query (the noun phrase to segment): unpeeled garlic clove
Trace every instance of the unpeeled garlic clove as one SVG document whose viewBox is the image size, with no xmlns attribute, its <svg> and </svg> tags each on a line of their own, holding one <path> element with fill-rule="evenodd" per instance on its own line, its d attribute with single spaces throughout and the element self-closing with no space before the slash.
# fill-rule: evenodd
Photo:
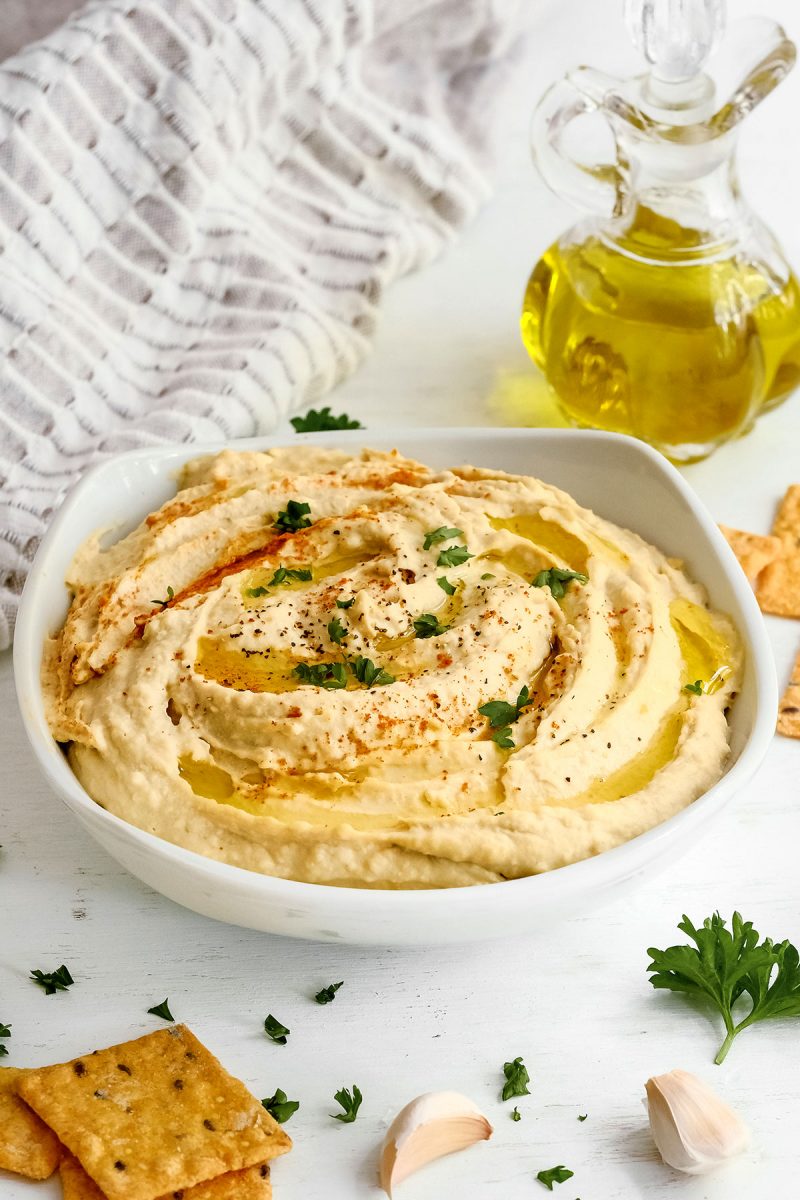
<svg viewBox="0 0 800 1200">
<path fill-rule="evenodd" d="M 463 1095 L 455 1092 L 433 1092 L 422 1095 L 405 1106 L 395 1118 L 388 1130 L 382 1148 L 380 1166 L 380 1184 L 390 1197 L 394 1186 L 431 1161 L 467 1147 L 492 1135 L 493 1128 L 474 1103 Z"/>
<path fill-rule="evenodd" d="M 728 1159 L 743 1152 L 749 1143 L 749 1132 L 739 1116 L 713 1092 L 707 1084 L 692 1074 L 679 1069 L 648 1080 L 645 1085 L 650 1126 L 657 1147 L 665 1163 L 687 1174 L 701 1174 L 712 1170 Z"/>
</svg>

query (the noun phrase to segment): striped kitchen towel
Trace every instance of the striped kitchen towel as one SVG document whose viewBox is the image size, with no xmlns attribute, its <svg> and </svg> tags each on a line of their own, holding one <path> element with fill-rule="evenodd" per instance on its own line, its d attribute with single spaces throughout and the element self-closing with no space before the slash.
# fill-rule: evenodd
<svg viewBox="0 0 800 1200">
<path fill-rule="evenodd" d="M 511 48 L 519 32 L 516 0 L 94 0 L 54 33 L 0 65 L 0 538 L 0 649 L 10 642 L 19 593 L 47 520 L 85 467 L 102 456 L 143 444 L 241 437 L 269 430 L 283 414 L 321 396 L 356 367 L 368 348 L 383 290 L 396 277 L 429 261 L 488 196 L 480 162 L 481 136 L 491 137 L 490 110 L 506 79 Z"/>
</svg>

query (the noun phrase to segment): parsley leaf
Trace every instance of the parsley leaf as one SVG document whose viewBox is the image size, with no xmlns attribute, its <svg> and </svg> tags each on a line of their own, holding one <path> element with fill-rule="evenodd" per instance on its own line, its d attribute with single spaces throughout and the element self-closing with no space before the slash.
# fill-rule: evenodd
<svg viewBox="0 0 800 1200">
<path fill-rule="evenodd" d="M 341 689 L 346 687 L 346 671 L 343 663 L 331 662 L 314 664 L 300 663 L 292 671 L 301 682 L 329 690 Z"/>
<path fill-rule="evenodd" d="M 729 929 L 718 911 L 697 929 L 685 914 L 678 926 L 696 945 L 671 946 L 663 951 L 653 948 L 648 949 L 651 960 L 647 968 L 652 986 L 708 999 L 722 1015 L 726 1031 L 726 1037 L 714 1061 L 719 1065 L 724 1060 L 734 1039 L 742 1030 L 759 1021 L 800 1015 L 800 956 L 797 949 L 787 940 L 777 943 L 768 937 L 759 943 L 760 934 L 735 911 Z M 733 1016 L 734 1004 L 745 996 L 751 1001 L 750 1011 L 737 1023 Z"/>
<path fill-rule="evenodd" d="M 696 695 L 702 695 L 704 692 L 704 688 L 702 680 L 698 679 L 692 683 L 687 683 L 683 689 Z"/>
<path fill-rule="evenodd" d="M 370 659 L 360 656 L 349 661 L 350 669 L 357 680 L 369 687 L 386 685 L 396 682 L 395 677 L 385 670 L 374 664 Z"/>
<path fill-rule="evenodd" d="M 493 731 L 490 738 L 502 749 L 514 749 L 516 745 L 511 736 L 512 731 L 510 726 L 506 725 Z"/>
<path fill-rule="evenodd" d="M 307 515 L 311 511 L 309 503 L 288 500 L 286 509 L 279 512 L 275 522 L 275 528 L 281 532 L 294 532 L 309 527 L 312 523 Z"/>
<path fill-rule="evenodd" d="M 327 626 L 327 631 L 330 638 L 337 645 L 341 644 L 347 637 L 349 632 L 340 620 L 338 616 L 334 616 Z"/>
<path fill-rule="evenodd" d="M 424 613 L 413 621 L 413 625 L 415 632 L 415 636 L 420 639 L 426 639 L 443 634 L 450 628 L 450 624 L 441 624 L 438 619 L 434 614 Z"/>
<path fill-rule="evenodd" d="M 512 1121 L 517 1122 L 521 1120 L 521 1113 L 516 1105 L 510 1115 Z"/>
<path fill-rule="evenodd" d="M 437 559 L 437 565 L 445 567 L 453 567 L 461 565 L 474 556 L 470 553 L 465 545 L 457 545 L 441 551 Z"/>
<path fill-rule="evenodd" d="M 45 973 L 40 970 L 31 970 L 30 977 L 33 981 L 44 989 L 46 995 L 51 995 L 59 991 L 66 991 L 74 982 L 68 968 L 62 964 L 55 972 Z"/>
<path fill-rule="evenodd" d="M 574 1172 L 561 1165 L 548 1169 L 539 1171 L 536 1177 L 548 1190 L 553 1191 L 553 1183 L 563 1183 L 574 1176 Z"/>
<path fill-rule="evenodd" d="M 434 544 L 447 540 L 463 536 L 463 532 L 461 529 L 442 526 L 425 534 L 423 545 L 424 550 L 430 550 Z"/>
<path fill-rule="evenodd" d="M 168 1003 L 168 997 L 161 1003 L 148 1009 L 148 1013 L 159 1017 L 168 1022 L 174 1022 L 175 1019 L 171 1013 Z"/>
<path fill-rule="evenodd" d="M 532 701 L 527 685 L 523 685 L 514 704 L 503 701 L 491 701 L 479 707 L 479 713 L 487 718 L 492 732 L 492 738 L 500 748 L 507 749 L 515 748 L 515 744 L 510 736 L 511 732 L 510 725 L 518 720 L 523 710 Z"/>
<path fill-rule="evenodd" d="M 286 568 L 279 565 L 272 577 L 265 586 L 260 586 L 247 590 L 247 595 L 253 597 L 261 597 L 268 594 L 268 589 L 277 586 L 287 586 L 293 582 L 308 582 L 312 580 L 312 573 L 310 569 L 296 568 Z"/>
<path fill-rule="evenodd" d="M 0 1022 L 0 1038 L 11 1038 L 11 1025 L 7 1025 Z M 0 1045 L 0 1057 L 8 1056 L 9 1052 L 7 1047 L 3 1045 Z"/>
<path fill-rule="evenodd" d="M 278 1044 L 285 1045 L 287 1042 L 287 1037 L 290 1033 L 290 1030 L 279 1022 L 271 1013 L 265 1018 L 264 1025 L 265 1032 L 272 1041 Z"/>
<path fill-rule="evenodd" d="M 172 587 L 168 585 L 167 590 L 167 599 L 154 599 L 150 601 L 154 605 L 158 605 L 164 610 L 174 598 L 174 591 Z"/>
<path fill-rule="evenodd" d="M 554 599 L 559 599 L 564 596 L 569 582 L 574 580 L 581 584 L 587 584 L 588 576 L 579 572 L 555 567 L 539 572 L 532 582 L 532 586 L 541 587 L 548 586 Z"/>
<path fill-rule="evenodd" d="M 504 1064 L 503 1071 L 506 1081 L 502 1090 L 502 1100 L 506 1101 L 515 1096 L 530 1095 L 527 1085 L 530 1081 L 529 1074 L 520 1056 L 511 1061 Z"/>
<path fill-rule="evenodd" d="M 340 1113 L 329 1115 L 343 1123 L 351 1123 L 355 1121 L 363 1098 L 359 1088 L 354 1084 L 352 1088 L 352 1093 L 344 1087 L 335 1093 L 334 1098 L 344 1111 Z"/>
<path fill-rule="evenodd" d="M 353 605 L 355 601 L 355 597 L 354 596 L 347 600 L 336 599 L 336 606 L 341 609 L 349 609 Z"/>
<path fill-rule="evenodd" d="M 588 1115 L 588 1113 L 586 1114 L 578 1115 L 577 1119 L 579 1122 L 583 1122 L 587 1119 Z"/>
<path fill-rule="evenodd" d="M 495 578 L 495 575 L 490 573 L 485 573 L 480 576 L 482 581 L 491 580 Z"/>
<path fill-rule="evenodd" d="M 437 584 L 447 595 L 451 596 L 455 594 L 457 590 L 456 586 L 450 583 L 448 579 L 444 576 L 437 578 Z"/>
<path fill-rule="evenodd" d="M 306 415 L 292 418 L 291 423 L 297 433 L 359 429 L 364 428 L 360 421 L 351 419 L 347 414 L 333 415 L 328 405 L 319 410 L 310 409 Z"/>
<path fill-rule="evenodd" d="M 262 1105 L 279 1124 L 285 1124 L 298 1109 L 300 1105 L 299 1101 L 289 1101 L 284 1091 L 278 1087 L 273 1096 L 261 1100 Z"/>
<path fill-rule="evenodd" d="M 323 1005 L 330 1003 L 335 999 L 335 993 L 343 986 L 343 981 L 323 987 L 319 992 L 315 994 L 315 999 L 318 1004 Z"/>
</svg>

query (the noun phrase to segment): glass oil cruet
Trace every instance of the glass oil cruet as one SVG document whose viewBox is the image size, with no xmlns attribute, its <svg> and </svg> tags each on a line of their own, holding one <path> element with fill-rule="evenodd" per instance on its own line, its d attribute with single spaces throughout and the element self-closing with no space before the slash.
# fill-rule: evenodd
<svg viewBox="0 0 800 1200">
<path fill-rule="evenodd" d="M 548 186 L 592 215 L 564 234 L 539 260 L 528 282 L 521 323 L 523 340 L 532 358 L 545 374 L 571 424 L 627 433 L 648 441 L 677 463 L 699 460 L 727 440 L 749 430 L 757 414 L 781 403 L 800 380 L 800 287 L 775 240 L 742 200 L 733 161 L 739 124 L 773 89 L 793 66 L 797 51 L 778 24 L 757 17 L 731 24 L 713 79 L 703 68 L 725 32 L 725 0 L 626 0 L 626 18 L 635 42 L 651 67 L 647 74 L 621 81 L 590 68 L 577 68 L 545 94 L 533 115 L 533 156 Z M 569 146 L 581 127 L 609 145 L 606 161 L 588 161 Z"/>
</svg>

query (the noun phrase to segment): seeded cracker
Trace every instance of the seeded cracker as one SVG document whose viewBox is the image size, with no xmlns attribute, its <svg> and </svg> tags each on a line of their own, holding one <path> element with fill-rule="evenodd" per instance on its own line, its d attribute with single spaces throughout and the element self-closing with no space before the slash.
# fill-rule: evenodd
<svg viewBox="0 0 800 1200">
<path fill-rule="evenodd" d="M 52 1132 L 27 1105 L 16 1094 L 17 1084 L 28 1072 L 21 1068 L 6 1067 L 0 1069 L 0 1168 L 37 1180 L 47 1179 L 53 1173 L 58 1165 L 60 1151 L 58 1140 Z"/>
<path fill-rule="evenodd" d="M 780 701 L 777 725 L 777 731 L 786 737 L 800 738 L 800 653 L 795 660 L 788 686 Z"/>
<path fill-rule="evenodd" d="M 19 1083 L 19 1092 L 54 1131 L 109 1200 L 150 1200 L 273 1158 L 291 1148 L 291 1139 L 240 1082 L 232 1077 L 184 1025 L 175 1025 L 127 1043 L 92 1053 L 71 1062 L 28 1072 Z"/>
<path fill-rule="evenodd" d="M 734 552 L 751 586 L 755 588 L 759 577 L 766 567 L 783 553 L 783 543 L 779 537 L 755 534 L 720 525 L 720 529 Z"/>
<path fill-rule="evenodd" d="M 181 1200 L 272 1200 L 269 1165 L 265 1163 L 239 1171 L 230 1172 L 182 1191 Z M 105 1200 L 104 1195 L 72 1155 L 65 1154 L 60 1165 L 60 1175 L 64 1200 Z M 159 1200 L 174 1200 L 176 1193 L 170 1191 Z"/>
</svg>

